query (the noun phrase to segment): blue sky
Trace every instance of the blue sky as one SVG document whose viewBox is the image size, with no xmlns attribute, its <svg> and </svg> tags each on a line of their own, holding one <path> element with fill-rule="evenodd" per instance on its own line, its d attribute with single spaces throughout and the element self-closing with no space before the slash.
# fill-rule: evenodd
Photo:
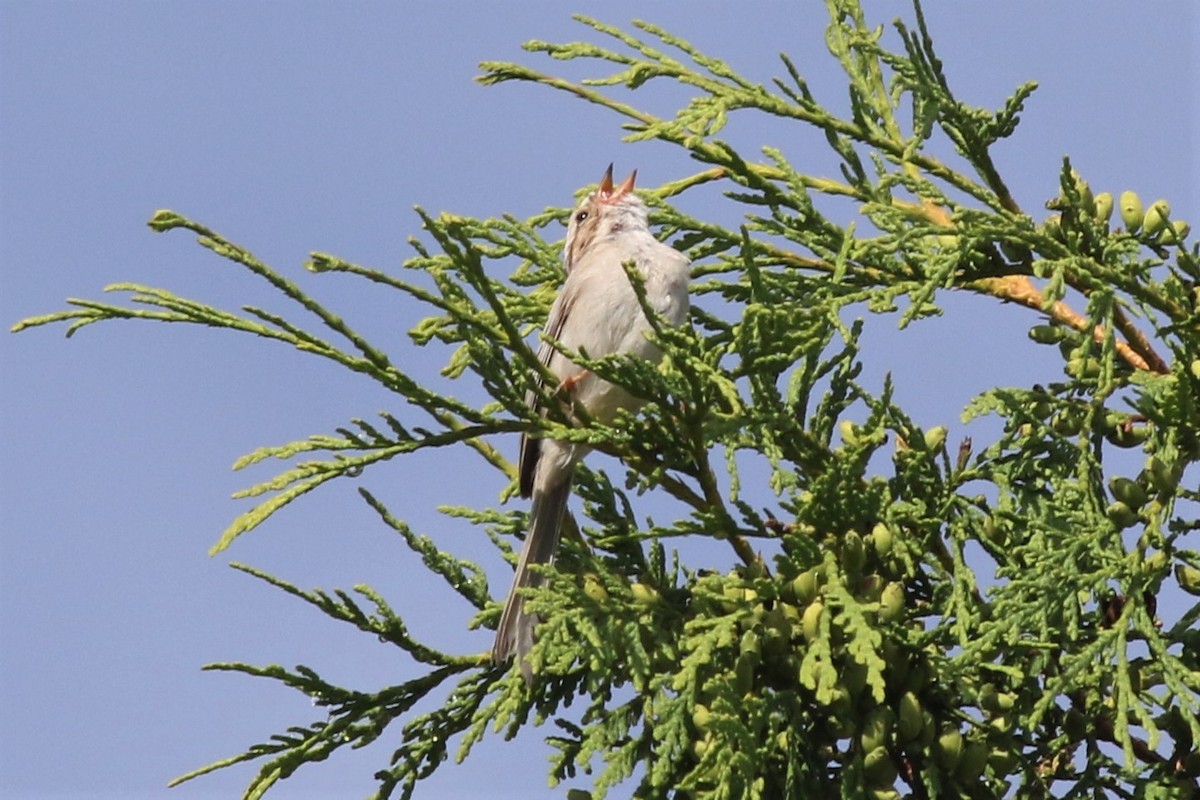
<svg viewBox="0 0 1200 800">
<path fill-rule="evenodd" d="M 247 303 L 283 310 L 278 296 L 180 234 L 154 235 L 143 224 L 156 208 L 171 208 L 215 228 L 290 276 L 416 372 L 433 373 L 439 354 L 414 351 L 405 335 L 420 311 L 343 276 L 310 276 L 299 265 L 311 249 L 392 271 L 412 253 L 405 240 L 419 229 L 412 205 L 470 215 L 528 214 L 568 202 L 612 161 L 648 186 L 688 174 L 690 162 L 665 145 L 622 145 L 617 117 L 537 86 L 481 87 L 471 81 L 481 60 L 515 60 L 576 76 L 580 68 L 522 53 L 521 41 L 597 38 L 554 2 L 509 4 L 6 2 L 0 9 L 0 322 L 58 309 L 66 296 L 95 298 L 108 282 L 136 281 L 232 308 Z M 487 649 L 487 632 L 465 632 L 468 607 L 447 602 L 359 500 L 351 481 L 324 487 L 214 559 L 205 551 L 243 506 L 228 495 L 272 472 L 231 473 L 233 460 L 259 446 L 292 441 L 395 406 L 393 398 L 361 379 L 269 343 L 205 329 L 106 323 L 65 342 L 58 328 L 0 337 L 0 727 L 0 794 L 7 798 L 161 798 L 167 779 L 316 715 L 299 695 L 264 681 L 198 671 L 202 663 L 227 660 L 311 665 L 334 679 L 365 688 L 395 683 L 413 674 L 402 657 L 225 565 L 244 561 L 304 586 L 372 585 L 408 616 L 415 631 L 456 652 Z M 1150 6 L 1107 2 L 929 3 L 928 21 L 960 98 L 996 107 L 1020 81 L 1040 81 L 1017 135 L 997 147 L 997 160 L 1018 200 L 1031 212 L 1056 193 L 1060 160 L 1067 153 L 1097 191 L 1135 189 L 1147 200 L 1168 197 L 1178 216 L 1200 223 L 1197 165 L 1200 15 L 1179 0 Z M 880 369 L 897 369 L 899 396 L 923 425 L 946 424 L 961 435 L 958 413 L 969 396 L 994 382 L 1024 385 L 1054 378 L 1055 363 L 1024 338 L 1029 312 L 955 298 L 946 317 L 897 334 L 893 321 L 873 322 L 867 354 Z M 787 50 L 820 96 L 840 105 L 845 93 L 822 46 L 822 4 L 616 3 L 577 6 L 608 22 L 651 19 L 760 81 L 782 73 L 775 54 Z M 436 515 L 438 504 L 497 502 L 500 478 L 453 453 L 369 472 L 358 482 L 443 545 L 486 563 L 497 589 L 508 586 L 505 570 L 476 532 Z M 545 787 L 546 753 L 535 731 L 511 745 L 490 741 L 464 766 L 447 765 L 418 797 L 559 797 Z M 386 743 L 306 770 L 271 795 L 282 798 L 365 796 L 389 749 Z M 751 155 L 763 144 L 782 145 L 800 168 L 819 172 L 829 162 L 806 132 L 737 117 L 726 135 Z M 255 769 L 244 766 L 173 790 L 177 798 L 235 797 Z M 652 86 L 639 101 L 665 111 L 683 95 Z M 870 9 L 885 24 L 905 6 L 878 1 Z M 716 197 L 692 211 L 729 216 Z"/>
</svg>

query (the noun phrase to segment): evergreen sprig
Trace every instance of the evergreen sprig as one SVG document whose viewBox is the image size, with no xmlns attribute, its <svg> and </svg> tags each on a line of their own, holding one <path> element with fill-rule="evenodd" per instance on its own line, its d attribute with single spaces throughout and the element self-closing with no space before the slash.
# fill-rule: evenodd
<svg viewBox="0 0 1200 800">
<path fill-rule="evenodd" d="M 438 392 L 247 250 L 173 211 L 154 214 L 154 230 L 188 229 L 211 251 L 266 281 L 304 321 L 250 306 L 234 313 L 143 285 L 113 284 L 131 305 L 70 299 L 71 309 L 22 321 L 15 330 L 65 322 L 68 335 L 103 319 L 196 323 L 272 339 L 374 379 L 429 421 L 418 427 L 398 412 L 246 455 L 238 467 L 278 458 L 290 466 L 240 494 L 261 499 L 220 537 L 217 550 L 318 486 L 426 448 L 471 448 L 510 490 L 515 468 L 490 442 L 515 431 L 581 442 L 622 459 L 624 477 L 582 467 L 576 481 L 584 512 L 567 541 L 549 582 L 527 600 L 545 620 L 532 653 L 533 685 L 481 654 L 446 654 L 417 640 L 379 592 L 305 590 L 246 566 L 240 568 L 344 622 L 402 648 L 424 672 L 416 680 L 370 693 L 335 686 L 307 667 L 210 666 L 276 680 L 312 698 L 328 715 L 178 779 L 257 759 L 263 766 L 244 796 L 257 797 L 303 765 L 386 736 L 394 744 L 375 797 L 406 797 L 451 754 L 461 761 L 482 738 L 552 721 L 551 783 L 592 775 L 590 798 L 632 781 L 636 797 L 700 798 L 1011 796 L 1200 797 L 1200 603 L 1164 619 L 1158 599 L 1200 595 L 1198 490 L 1186 484 L 1200 453 L 1200 329 L 1196 309 L 1200 251 L 1165 204 L 1095 194 L 1065 159 L 1051 215 L 1026 212 L 1005 184 L 990 147 L 1016 130 L 1036 84 L 1020 85 L 998 110 L 975 108 L 956 97 L 918 4 L 913 27 L 897 21 L 894 49 L 853 0 L 828 0 L 827 48 L 846 73 L 850 112 L 838 116 L 815 97 L 795 61 L 782 57 L 785 76 L 765 86 L 653 24 L 635 21 L 635 33 L 579 16 L 595 41 L 526 44 L 536 54 L 600 65 L 603 74 L 577 83 L 513 63 L 484 62 L 481 82 L 527 81 L 563 91 L 623 116 L 631 143 L 654 138 L 685 149 L 703 168 L 643 192 L 661 235 L 695 261 L 691 325 L 679 330 L 653 325 L 667 358 L 660 369 L 620 357 L 573 359 L 648 401 L 643 411 L 606 424 L 560 412 L 532 414 L 524 399 L 544 375 L 530 344 L 562 276 L 552 225 L 569 211 L 478 219 L 418 211 L 426 237 L 411 239 L 410 279 L 314 252 L 310 271 L 351 275 L 421 303 L 430 314 L 409 332 L 414 346 L 447 345 L 443 377 L 481 387 L 489 399 L 480 406 Z M 1003 428 L 994 442 L 949 444 L 945 426 L 922 429 L 894 401 L 890 377 L 878 393 L 862 384 L 861 310 L 894 315 L 903 326 L 935 313 L 948 290 L 1010 301 L 1014 313 L 1041 315 L 1029 336 L 1060 351 L 1064 371 L 1032 386 L 997 386 L 972 400 L 962 417 L 994 416 Z M 819 130 L 840 163 L 841 180 L 809 175 L 770 145 L 757 158 L 718 138 L 733 111 L 762 113 Z M 361 496 L 427 568 L 476 609 L 469 625 L 494 626 L 499 612 L 480 567 L 449 552 L 363 491 Z M 674 197 L 716 182 L 744 215 L 734 231 L 675 209 Z M 653 80 L 678 82 L 693 95 L 673 116 L 657 116 L 616 98 Z M 524 514 L 449 507 L 441 511 L 478 525 L 510 561 Z M 697 536 L 729 544 L 734 562 L 694 564 L 666 546 Z M 639 494 L 668 494 L 679 512 L 673 521 L 647 519 Z M 1141 448 L 1141 469 L 1121 475 L 1117 450 Z M 829 208 L 854 200 L 859 218 L 842 225 Z"/>
</svg>

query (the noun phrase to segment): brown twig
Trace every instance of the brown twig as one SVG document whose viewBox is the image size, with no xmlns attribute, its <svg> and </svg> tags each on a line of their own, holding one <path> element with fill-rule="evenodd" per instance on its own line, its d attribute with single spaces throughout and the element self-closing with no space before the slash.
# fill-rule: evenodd
<svg viewBox="0 0 1200 800">
<path fill-rule="evenodd" d="M 1125 337 L 1129 347 L 1143 357 L 1148 364 L 1151 371 L 1157 374 L 1166 374 L 1170 372 L 1170 367 L 1157 353 L 1148 339 L 1142 331 L 1132 324 L 1124 310 L 1118 307 L 1114 309 L 1114 319 L 1116 327 Z"/>
<path fill-rule="evenodd" d="M 1048 311 L 1044 308 L 1045 298 L 1041 292 L 1028 277 L 1020 275 L 976 279 L 964 284 L 964 288 L 984 293 L 1046 313 L 1054 320 L 1077 331 L 1090 334 L 1097 343 L 1102 343 L 1108 334 L 1102 325 L 1090 326 L 1089 320 L 1062 301 L 1056 301 Z M 1148 351 L 1153 357 L 1151 361 L 1126 341 L 1116 340 L 1115 345 L 1118 354 L 1134 369 L 1162 374 L 1169 372 L 1169 368 L 1150 348 L 1143 335 L 1131 326 L 1122 314 L 1117 325 L 1127 337 L 1131 337 L 1131 332 L 1139 338 L 1139 349 Z M 1120 324 L 1123 319 L 1125 328 Z"/>
</svg>

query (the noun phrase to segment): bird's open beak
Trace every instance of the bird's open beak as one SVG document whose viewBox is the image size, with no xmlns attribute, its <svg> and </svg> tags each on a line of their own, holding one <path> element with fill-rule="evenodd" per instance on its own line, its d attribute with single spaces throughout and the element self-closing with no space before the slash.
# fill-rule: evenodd
<svg viewBox="0 0 1200 800">
<path fill-rule="evenodd" d="M 599 198 L 607 202 L 613 202 L 633 191 L 637 174 L 636 169 L 618 186 L 614 190 L 612 179 L 613 165 L 610 163 L 600 183 L 598 192 Z"/>
</svg>

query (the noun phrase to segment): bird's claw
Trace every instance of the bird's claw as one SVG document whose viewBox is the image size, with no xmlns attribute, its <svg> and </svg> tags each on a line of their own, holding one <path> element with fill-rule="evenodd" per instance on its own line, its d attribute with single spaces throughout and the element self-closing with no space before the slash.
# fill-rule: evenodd
<svg viewBox="0 0 1200 800">
<path fill-rule="evenodd" d="M 577 385 L 591 375 L 590 371 L 585 369 L 580 372 L 565 378 L 561 381 L 556 391 L 568 397 L 572 395 Z"/>
</svg>

